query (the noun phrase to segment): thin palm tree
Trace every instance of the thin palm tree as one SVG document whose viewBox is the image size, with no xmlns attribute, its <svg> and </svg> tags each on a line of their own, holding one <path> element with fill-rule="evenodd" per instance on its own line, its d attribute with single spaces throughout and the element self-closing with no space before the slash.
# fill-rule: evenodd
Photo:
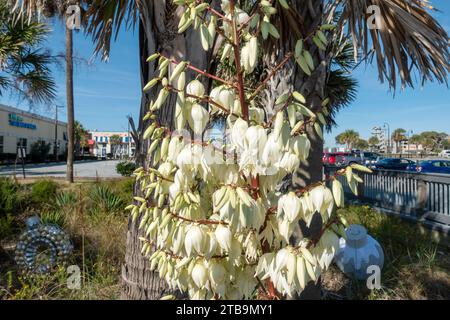
<svg viewBox="0 0 450 320">
<path fill-rule="evenodd" d="M 87 138 L 88 132 L 80 122 L 75 120 L 74 123 L 74 135 L 75 139 L 74 143 L 76 152 L 78 154 L 80 154 L 82 150 L 88 146 L 87 142 Z"/>
<path fill-rule="evenodd" d="M 395 142 L 396 152 L 398 153 L 400 149 L 400 154 L 402 153 L 401 142 L 406 141 L 407 139 L 406 134 L 406 130 L 401 128 L 397 128 L 399 129 L 394 130 L 391 137 L 394 142 Z"/>
<path fill-rule="evenodd" d="M 413 144 L 415 147 L 416 154 L 417 152 L 418 154 L 419 146 L 421 144 L 422 140 L 421 136 L 417 134 L 414 134 L 409 138 L 408 143 Z"/>
<path fill-rule="evenodd" d="M 122 143 L 122 139 L 119 135 L 115 134 L 116 135 L 112 135 L 109 139 L 109 142 L 111 146 L 111 151 L 113 158 L 116 158 L 117 154 L 117 150 L 118 146 L 120 146 L 123 142 Z"/>
<path fill-rule="evenodd" d="M 354 146 L 356 149 L 365 151 L 366 150 L 369 148 L 369 144 L 365 139 L 359 138 L 354 145 Z"/>
<path fill-rule="evenodd" d="M 342 133 L 336 136 L 335 139 L 336 143 L 346 146 L 347 150 L 350 150 L 356 145 L 360 138 L 359 133 L 353 130 L 347 130 Z"/>
<path fill-rule="evenodd" d="M 377 136 L 373 136 L 369 138 L 368 143 L 372 151 L 377 150 L 378 150 L 378 149 L 380 142 L 379 138 Z"/>
<path fill-rule="evenodd" d="M 67 122 L 67 133 L 68 137 L 67 152 L 67 167 L 66 178 L 69 183 L 74 183 L 74 177 L 73 167 L 74 159 L 75 138 L 74 117 L 74 97 L 73 74 L 73 28 L 68 25 L 66 20 L 68 7 L 72 5 L 77 5 L 81 7 L 81 0 L 46 0 L 42 1 L 28 0 L 16 0 L 16 7 L 21 8 L 20 12 L 24 12 L 29 15 L 42 15 L 49 18 L 55 17 L 61 19 L 65 26 L 65 42 L 66 52 L 65 63 L 66 85 Z"/>
</svg>

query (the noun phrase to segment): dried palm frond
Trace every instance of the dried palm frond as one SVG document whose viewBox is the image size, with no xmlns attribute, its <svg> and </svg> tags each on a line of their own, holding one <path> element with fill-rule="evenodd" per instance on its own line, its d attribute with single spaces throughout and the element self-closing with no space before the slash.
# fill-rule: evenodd
<svg viewBox="0 0 450 320">
<path fill-rule="evenodd" d="M 96 45 L 95 52 L 102 54 L 103 59 L 107 59 L 109 55 L 111 42 L 112 38 L 116 39 L 121 28 L 124 22 L 126 27 L 134 26 L 138 18 L 138 6 L 145 5 L 145 1 L 139 0 L 88 0 L 86 8 L 86 21 L 88 21 L 86 28 L 86 32 L 92 35 L 93 40 Z"/>
<path fill-rule="evenodd" d="M 403 88 L 408 85 L 413 86 L 413 75 L 417 74 L 422 82 L 436 80 L 440 83 L 447 83 L 447 74 L 450 70 L 448 44 L 449 39 L 447 33 L 429 13 L 428 9 L 432 9 L 427 1 L 415 0 L 335 0 L 334 5 L 334 10 L 343 10 L 339 22 L 339 29 L 344 33 L 348 33 L 352 40 L 355 52 L 361 49 L 363 56 L 374 55 L 378 69 L 380 82 L 387 80 L 391 88 L 395 89 L 399 81 Z M 367 9 L 371 6 L 377 6 L 380 11 L 380 25 L 372 29 L 368 27 L 367 20 L 372 12 Z"/>
</svg>

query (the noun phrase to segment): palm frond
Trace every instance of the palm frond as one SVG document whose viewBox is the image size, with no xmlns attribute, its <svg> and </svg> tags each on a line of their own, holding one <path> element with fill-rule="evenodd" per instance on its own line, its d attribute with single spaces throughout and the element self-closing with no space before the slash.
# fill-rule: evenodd
<svg viewBox="0 0 450 320">
<path fill-rule="evenodd" d="M 54 59 L 49 51 L 38 48 L 47 35 L 49 31 L 45 25 L 34 20 L 29 21 L 24 13 L 19 19 L 10 13 L 11 8 L 3 2 L 0 6 L 0 73 L 0 95 L 4 94 L 6 90 L 18 95 L 19 99 L 26 100 L 31 104 L 48 103 L 56 97 L 56 84 L 51 75 L 50 66 L 53 63 Z"/>
<path fill-rule="evenodd" d="M 109 55 L 112 37 L 117 38 L 119 32 L 123 24 L 127 27 L 134 26 L 138 18 L 138 5 L 146 6 L 145 1 L 135 0 L 131 0 L 127 1 L 123 0 L 92 0 L 86 11 L 86 32 L 92 35 L 93 40 L 95 43 L 95 52 L 102 54 L 103 59 L 106 59 Z"/>
<path fill-rule="evenodd" d="M 353 71 L 357 65 L 357 64 L 354 58 L 354 51 L 353 47 L 348 39 L 341 39 L 336 46 L 331 49 L 333 54 L 331 63 L 331 67 L 340 68 L 347 71 Z"/>
<path fill-rule="evenodd" d="M 3 92 L 9 88 L 11 84 L 9 78 L 5 76 L 1 76 L 0 74 L 0 96 L 2 96 Z"/>
<path fill-rule="evenodd" d="M 54 80 L 48 72 L 44 72 L 33 70 L 32 71 L 21 73 L 16 74 L 14 78 L 14 90 L 21 94 L 23 98 L 33 104 L 47 103 L 53 100 L 56 96 L 56 84 Z"/>
<path fill-rule="evenodd" d="M 447 75 L 450 70 L 450 57 L 448 49 L 448 35 L 444 29 L 429 13 L 430 7 L 426 1 L 418 0 L 334 0 L 334 6 L 342 11 L 338 29 L 348 33 L 352 40 L 355 52 L 361 49 L 364 57 L 373 55 L 376 61 L 380 82 L 387 80 L 391 88 L 395 89 L 399 81 L 403 88 L 414 84 L 414 75 L 420 77 L 421 82 L 436 80 L 440 83 L 447 83 Z M 377 6 L 380 10 L 380 25 L 372 29 L 368 27 L 367 19 L 370 15 L 367 10 L 371 6 Z"/>
<path fill-rule="evenodd" d="M 329 114 L 327 117 L 327 123 L 326 128 L 329 133 L 331 131 L 332 127 L 336 125 L 335 118 L 336 114 L 343 108 L 349 106 L 356 98 L 358 85 L 358 81 L 350 75 L 351 74 L 342 69 L 339 68 L 334 70 L 329 71 L 328 78 L 326 83 L 325 92 L 326 96 L 329 97 L 331 106 Z"/>
</svg>

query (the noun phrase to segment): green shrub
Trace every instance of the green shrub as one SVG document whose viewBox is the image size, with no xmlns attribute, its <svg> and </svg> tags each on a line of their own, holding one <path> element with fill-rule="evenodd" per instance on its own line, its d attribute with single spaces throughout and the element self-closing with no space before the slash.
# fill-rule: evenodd
<svg viewBox="0 0 450 320">
<path fill-rule="evenodd" d="M 134 187 L 134 179 L 130 178 L 128 178 L 123 180 L 122 180 L 119 185 L 120 185 L 120 191 L 127 195 L 127 200 L 130 198 L 128 197 L 133 195 Z"/>
<path fill-rule="evenodd" d="M 106 184 L 109 187 L 121 197 L 124 201 L 128 202 L 130 198 L 134 197 L 133 196 L 134 184 L 134 178 L 126 177 L 128 178 L 123 178 L 119 180 L 108 181 Z"/>
<path fill-rule="evenodd" d="M 74 192 L 68 191 L 61 191 L 63 192 L 58 192 L 55 197 L 55 199 L 54 206 L 56 210 L 65 211 L 72 209 L 76 206 L 77 200 L 78 202 L 77 196 Z"/>
<path fill-rule="evenodd" d="M 43 162 L 47 160 L 51 148 L 51 144 L 44 141 L 40 140 L 35 142 L 30 146 L 30 155 L 32 160 L 36 162 Z"/>
<path fill-rule="evenodd" d="M 0 218 L 0 239 L 6 239 L 10 237 L 10 236 L 14 234 L 14 217 L 10 214 L 6 214 L 5 216 L 1 217 Z"/>
<path fill-rule="evenodd" d="M 20 185 L 9 178 L 5 178 L 1 177 L 0 180 L 0 217 L 7 213 L 16 213 L 22 206 L 25 199 L 21 189 Z"/>
<path fill-rule="evenodd" d="M 40 207 L 43 207 L 52 203 L 53 203 L 58 189 L 58 185 L 54 181 L 47 179 L 43 179 L 36 182 L 32 185 L 31 192 L 31 197 L 34 203 L 35 204 Z"/>
<path fill-rule="evenodd" d="M 116 171 L 123 176 L 131 176 L 136 169 L 136 164 L 132 162 L 126 161 L 122 161 L 124 162 L 119 162 L 116 166 Z"/>
<path fill-rule="evenodd" d="M 63 228 L 64 227 L 65 217 L 64 213 L 61 211 L 45 211 L 40 213 L 40 218 L 42 223 L 45 224 L 52 224 L 57 225 Z"/>
<path fill-rule="evenodd" d="M 124 209 L 125 204 L 124 200 L 107 186 L 99 184 L 101 185 L 95 185 L 92 190 L 90 197 L 93 203 L 93 208 L 103 212 L 110 213 L 116 213 Z"/>
</svg>

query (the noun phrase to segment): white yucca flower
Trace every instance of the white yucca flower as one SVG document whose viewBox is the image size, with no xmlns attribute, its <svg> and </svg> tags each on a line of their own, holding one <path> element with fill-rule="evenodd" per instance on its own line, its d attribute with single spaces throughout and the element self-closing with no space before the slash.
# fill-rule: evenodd
<svg viewBox="0 0 450 320">
<path fill-rule="evenodd" d="M 200 259 L 195 265 L 192 270 L 191 276 L 194 283 L 199 289 L 203 288 L 206 284 L 208 280 L 208 276 L 207 271 L 202 261 Z"/>
<path fill-rule="evenodd" d="M 193 167 L 194 162 L 194 158 L 192 150 L 192 148 L 190 145 L 186 145 L 179 153 L 177 158 L 176 161 L 177 167 L 183 171 L 181 172 L 189 172 Z"/>
<path fill-rule="evenodd" d="M 309 156 L 310 146 L 310 142 L 306 135 L 304 134 L 300 134 L 302 135 L 297 135 L 291 138 L 289 142 L 290 146 L 290 148 L 294 154 L 298 156 L 302 162 L 303 161 L 306 160 Z"/>
<path fill-rule="evenodd" d="M 232 237 L 231 232 L 229 228 L 220 224 L 219 224 L 216 229 L 214 233 L 218 243 L 222 250 L 226 252 L 229 252 L 231 248 Z"/>
<path fill-rule="evenodd" d="M 321 268 L 325 270 L 329 268 L 330 264 L 331 264 L 336 253 L 339 248 L 339 237 L 333 232 L 327 229 L 323 234 L 318 244 L 311 252 L 316 256 L 317 261 Z"/>
<path fill-rule="evenodd" d="M 191 225 L 188 229 L 188 230 L 185 237 L 185 249 L 188 256 L 190 256 L 194 253 L 194 249 L 197 254 L 202 254 L 205 244 L 205 236 L 204 232 L 201 227 L 200 227 L 196 225 Z"/>
<path fill-rule="evenodd" d="M 167 160 L 173 163 L 175 163 L 179 154 L 183 148 L 183 141 L 178 137 L 172 137 L 170 141 L 168 149 L 168 153 Z"/>
<path fill-rule="evenodd" d="M 278 201 L 278 208 L 277 217 L 281 219 L 285 219 L 291 223 L 298 219 L 302 209 L 302 204 L 300 198 L 296 196 L 295 192 L 290 192 L 282 196 Z"/>
<path fill-rule="evenodd" d="M 189 124 L 193 131 L 195 135 L 200 136 L 203 132 L 208 122 L 209 118 L 209 114 L 207 110 L 200 105 L 198 104 L 194 104 L 191 108 L 190 116 L 188 119 Z"/>
<path fill-rule="evenodd" d="M 248 128 L 248 123 L 239 117 L 235 122 L 231 130 L 231 140 L 234 146 L 238 147 L 241 150 L 245 149 L 244 148 L 244 141 L 243 137 L 245 137 L 246 132 Z"/>
<path fill-rule="evenodd" d="M 257 43 L 252 39 L 257 39 L 253 37 L 242 49 L 241 54 L 241 63 L 246 73 L 251 74 L 255 69 L 257 65 L 257 60 L 258 50 Z"/>
<path fill-rule="evenodd" d="M 187 94 L 193 95 L 199 97 L 203 97 L 205 92 L 205 89 L 203 84 L 198 80 L 193 80 L 187 85 L 186 90 Z M 191 99 L 191 101 L 195 101 L 195 99 Z"/>
<path fill-rule="evenodd" d="M 278 135 L 274 132 L 270 134 L 269 135 L 267 141 L 261 156 L 261 160 L 263 165 L 270 168 L 280 161 L 280 159 L 283 155 L 282 151 L 282 147 L 281 140 L 276 136 Z"/>
<path fill-rule="evenodd" d="M 299 157 L 292 153 L 288 152 L 286 152 L 278 163 L 279 168 L 281 168 L 285 170 L 285 171 L 289 173 L 293 173 L 299 166 L 300 165 L 300 161 Z"/>
</svg>

